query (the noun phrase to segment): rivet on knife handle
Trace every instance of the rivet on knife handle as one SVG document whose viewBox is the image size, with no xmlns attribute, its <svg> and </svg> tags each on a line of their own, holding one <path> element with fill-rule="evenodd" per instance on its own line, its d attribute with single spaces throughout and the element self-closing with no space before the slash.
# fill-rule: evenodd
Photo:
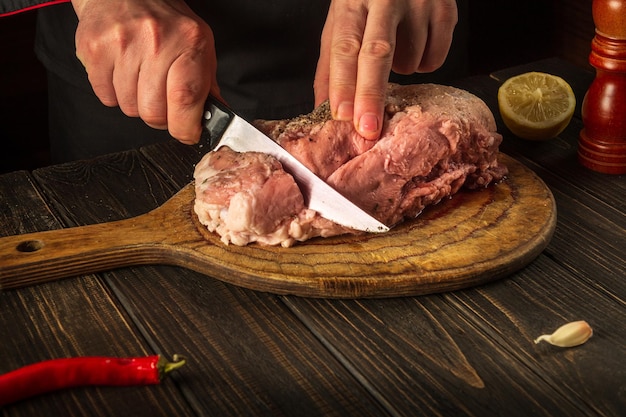
<svg viewBox="0 0 626 417">
<path fill-rule="evenodd" d="M 210 95 L 205 103 L 202 123 L 203 127 L 201 138 L 202 143 L 208 143 L 211 150 L 215 148 L 235 115 L 232 112 L 213 97 Z"/>
</svg>

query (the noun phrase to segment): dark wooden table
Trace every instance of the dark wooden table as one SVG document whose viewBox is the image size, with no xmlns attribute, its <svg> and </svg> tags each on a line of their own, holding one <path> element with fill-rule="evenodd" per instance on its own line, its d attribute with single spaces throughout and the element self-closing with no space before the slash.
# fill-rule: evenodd
<svg viewBox="0 0 626 417">
<path fill-rule="evenodd" d="M 483 98 L 493 110 L 505 139 L 501 149 L 534 170 L 549 186 L 558 204 L 558 222 L 552 242 L 536 260 L 515 274 L 484 286 L 449 293 L 389 299 L 336 300 L 278 296 L 236 287 L 185 269 L 160 265 L 126 268 L 0 292 L 0 374 L 45 359 L 86 355 L 138 356 L 155 353 L 186 355 L 190 363 L 159 386 L 120 388 L 78 388 L 34 398 L 3 408 L 4 416 L 193 416 L 197 415 L 312 416 L 352 415 L 359 416 L 623 416 L 626 411 L 626 177 L 601 175 L 581 167 L 576 158 L 577 135 L 581 128 L 580 103 L 594 75 L 555 58 L 455 83 Z M 156 208 L 191 180 L 192 169 L 204 150 L 172 142 L 92 160 L 0 175 L 0 235 L 10 235 L 129 218 Z M 497 113 L 496 90 L 503 79 L 528 70 L 543 70 L 563 76 L 574 88 L 579 104 L 576 116 L 561 137 L 540 144 L 519 140 L 505 130 Z M 596 332 L 587 344 L 567 350 L 533 342 L 534 338 L 573 320 L 587 320 Z"/>
</svg>

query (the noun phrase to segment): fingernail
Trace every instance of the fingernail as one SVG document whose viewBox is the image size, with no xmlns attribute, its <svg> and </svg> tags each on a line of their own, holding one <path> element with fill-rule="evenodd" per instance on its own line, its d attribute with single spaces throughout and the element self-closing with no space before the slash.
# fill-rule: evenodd
<svg viewBox="0 0 626 417">
<path fill-rule="evenodd" d="M 345 121 L 351 121 L 353 118 L 353 114 L 354 106 L 352 102 L 344 102 L 346 101 L 339 103 L 335 117 L 336 120 Z"/>
<path fill-rule="evenodd" d="M 378 122 L 378 118 L 376 114 L 372 113 L 364 113 L 359 120 L 359 131 L 366 133 L 372 133 L 377 132 L 379 127 Z"/>
</svg>

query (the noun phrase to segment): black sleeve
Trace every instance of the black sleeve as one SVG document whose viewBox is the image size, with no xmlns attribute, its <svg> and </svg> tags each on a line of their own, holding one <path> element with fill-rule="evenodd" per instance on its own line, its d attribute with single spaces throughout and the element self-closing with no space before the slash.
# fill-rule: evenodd
<svg viewBox="0 0 626 417">
<path fill-rule="evenodd" d="M 0 0 L 0 17 L 7 16 L 21 12 L 31 10 L 50 5 L 61 3 L 69 2 L 69 0 Z"/>
</svg>

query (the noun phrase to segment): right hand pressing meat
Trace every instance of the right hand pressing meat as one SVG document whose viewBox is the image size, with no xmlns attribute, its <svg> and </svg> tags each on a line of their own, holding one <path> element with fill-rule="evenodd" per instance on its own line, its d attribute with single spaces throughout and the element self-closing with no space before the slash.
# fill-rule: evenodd
<svg viewBox="0 0 626 417">
<path fill-rule="evenodd" d="M 160 0 L 138 1 L 110 0 L 71 0 L 79 20 L 76 36 L 77 56 L 86 69 L 92 88 L 102 103 L 108 106 L 119 106 L 127 116 L 139 117 L 152 127 L 169 130 L 170 134 L 181 142 L 191 144 L 199 141 L 201 130 L 200 122 L 205 99 L 210 92 L 219 97 L 219 90 L 216 79 L 216 60 L 213 36 L 210 27 L 191 10 L 183 0 Z"/>
<path fill-rule="evenodd" d="M 321 50 L 315 80 L 316 106 L 329 99 L 334 119 L 346 121 L 352 120 L 358 132 L 367 139 L 378 139 L 381 133 L 385 94 L 391 69 L 400 74 L 410 74 L 416 72 L 432 72 L 444 63 L 451 45 L 454 28 L 459 18 L 455 0 L 332 0 L 322 37 Z"/>
</svg>

